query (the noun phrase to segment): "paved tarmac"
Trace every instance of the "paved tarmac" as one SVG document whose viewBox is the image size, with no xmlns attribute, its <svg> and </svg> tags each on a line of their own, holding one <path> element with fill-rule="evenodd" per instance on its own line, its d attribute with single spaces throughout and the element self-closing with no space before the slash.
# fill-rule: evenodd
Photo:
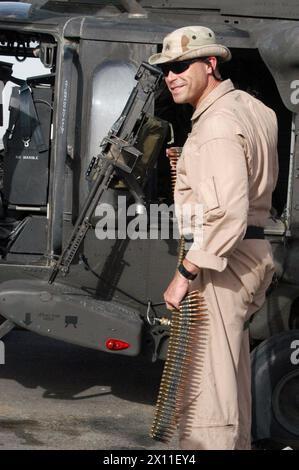
<svg viewBox="0 0 299 470">
<path fill-rule="evenodd" d="M 87 449 L 123 450 L 128 449 L 179 449 L 175 436 L 168 446 L 152 440 L 148 435 L 151 424 L 163 366 L 163 362 L 153 364 L 142 358 L 133 358 L 102 353 L 40 336 L 30 332 L 18 330 L 10 332 L 4 339 L 6 356 L 4 365 L 0 365 L 0 450 L 9 449 Z"/>
</svg>

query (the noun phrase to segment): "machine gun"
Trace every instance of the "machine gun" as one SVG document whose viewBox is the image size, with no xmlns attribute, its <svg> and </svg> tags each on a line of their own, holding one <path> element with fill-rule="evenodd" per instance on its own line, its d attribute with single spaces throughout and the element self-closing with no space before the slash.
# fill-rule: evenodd
<svg viewBox="0 0 299 470">
<path fill-rule="evenodd" d="M 136 148 L 138 135 L 146 119 L 154 97 L 154 93 L 160 83 L 162 75 L 158 69 L 146 63 L 141 63 L 136 75 L 137 84 L 132 91 L 121 115 L 111 128 L 108 134 L 101 143 L 101 153 L 92 159 L 86 173 L 87 177 L 91 179 L 93 183 L 89 194 L 78 217 L 70 237 L 54 266 L 49 279 L 49 284 L 53 283 L 59 271 L 66 275 L 69 270 L 70 265 L 91 225 L 90 220 L 101 197 L 108 188 L 115 173 L 125 180 L 136 201 L 143 204 L 143 192 L 139 183 L 132 173 L 135 166 L 142 156 L 142 152 Z"/>
</svg>

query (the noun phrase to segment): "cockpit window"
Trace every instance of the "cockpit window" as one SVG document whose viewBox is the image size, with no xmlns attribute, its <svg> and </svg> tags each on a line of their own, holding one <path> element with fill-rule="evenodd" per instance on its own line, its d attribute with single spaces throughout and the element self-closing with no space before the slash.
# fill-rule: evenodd
<svg viewBox="0 0 299 470">
<path fill-rule="evenodd" d="M 89 156 L 91 158 L 99 153 L 100 144 L 102 140 L 107 134 L 112 125 L 120 115 L 125 104 L 132 90 L 136 83 L 135 78 L 136 69 L 134 65 L 123 61 L 104 61 L 95 71 L 93 80 L 92 91 L 91 120 L 89 146 Z"/>
</svg>

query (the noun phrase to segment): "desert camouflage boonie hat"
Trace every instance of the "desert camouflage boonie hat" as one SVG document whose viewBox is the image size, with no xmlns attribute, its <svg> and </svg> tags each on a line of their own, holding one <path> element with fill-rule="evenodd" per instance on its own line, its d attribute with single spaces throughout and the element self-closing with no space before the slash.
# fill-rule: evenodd
<svg viewBox="0 0 299 470">
<path fill-rule="evenodd" d="M 161 53 L 154 54 L 149 58 L 149 62 L 151 65 L 160 64 L 168 62 L 178 61 L 196 58 L 214 56 L 219 57 L 220 61 L 223 62 L 230 60 L 231 56 L 230 50 L 225 46 L 217 44 L 214 32 L 209 28 L 201 26 L 188 26 L 176 30 L 166 36 L 163 41 L 163 48 Z"/>
</svg>

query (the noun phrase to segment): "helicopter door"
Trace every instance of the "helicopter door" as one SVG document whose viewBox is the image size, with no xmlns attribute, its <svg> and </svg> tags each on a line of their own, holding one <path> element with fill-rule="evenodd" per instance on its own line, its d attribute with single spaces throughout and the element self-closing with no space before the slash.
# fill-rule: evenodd
<svg viewBox="0 0 299 470">
<path fill-rule="evenodd" d="M 33 206 L 34 209 L 41 209 L 47 205 L 49 149 L 49 143 L 51 120 L 51 109 L 52 91 L 50 87 L 39 87 L 35 86 L 29 87 L 25 82 L 22 87 L 14 87 L 11 94 L 9 127 L 4 137 L 5 150 L 3 191 L 5 202 L 9 209 L 27 208 Z"/>
<path fill-rule="evenodd" d="M 9 106 L 9 120 L 8 127 L 3 137 L 3 144 L 4 148 L 1 154 L 0 203 L 0 255 L 2 259 L 10 260 L 28 255 L 43 255 L 46 246 L 48 190 L 50 146 L 54 76 L 50 74 L 39 77 L 29 78 L 18 86 L 13 86 Z"/>
</svg>

